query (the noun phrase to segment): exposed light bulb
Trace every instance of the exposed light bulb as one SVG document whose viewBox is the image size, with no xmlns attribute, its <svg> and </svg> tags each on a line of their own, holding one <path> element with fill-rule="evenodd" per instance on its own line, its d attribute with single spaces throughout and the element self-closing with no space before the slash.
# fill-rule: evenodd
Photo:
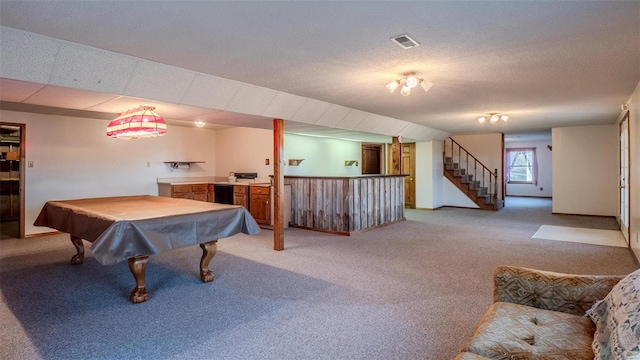
<svg viewBox="0 0 640 360">
<path fill-rule="evenodd" d="M 205 126 L 206 123 L 203 121 L 197 120 L 199 121 L 195 121 L 195 125 L 198 127 L 200 127 L 200 128 Z"/>
<path fill-rule="evenodd" d="M 397 89 L 400 84 L 400 81 L 398 80 L 394 80 L 386 85 L 387 89 L 392 93 Z"/>
<path fill-rule="evenodd" d="M 410 94 L 411 88 L 406 85 L 402 87 L 400 94 L 404 96 L 408 96 Z"/>
<path fill-rule="evenodd" d="M 500 118 L 501 120 L 506 122 L 507 121 L 509 120 L 509 115 L 501 115 Z"/>
<path fill-rule="evenodd" d="M 483 117 L 480 117 L 477 119 L 480 124 L 484 123 L 486 121 L 486 117 L 485 116 L 481 116 Z"/>
<path fill-rule="evenodd" d="M 407 77 L 405 81 L 405 86 L 410 87 L 408 88 L 413 88 L 417 86 L 419 82 L 418 78 L 412 75 L 411 75 Z"/>
<path fill-rule="evenodd" d="M 499 119 L 498 115 L 494 114 L 492 114 L 490 118 L 490 122 L 493 123 L 497 122 Z"/>
</svg>

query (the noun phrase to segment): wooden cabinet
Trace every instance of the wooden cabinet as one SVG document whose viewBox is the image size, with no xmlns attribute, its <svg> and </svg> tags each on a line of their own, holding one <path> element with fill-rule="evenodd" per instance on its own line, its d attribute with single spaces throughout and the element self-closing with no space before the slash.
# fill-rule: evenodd
<svg viewBox="0 0 640 360">
<path fill-rule="evenodd" d="M 191 185 L 191 189 L 192 197 L 193 200 L 204 201 L 205 203 L 208 199 L 207 193 L 208 189 L 208 184 L 193 184 L 195 185 Z"/>
<path fill-rule="evenodd" d="M 274 186 L 250 186 L 249 211 L 259 225 L 264 228 L 273 228 L 275 219 L 274 210 Z M 291 185 L 285 185 L 283 190 L 284 200 L 284 228 L 288 227 L 291 220 Z"/>
<path fill-rule="evenodd" d="M 175 198 L 190 199 L 207 202 L 208 201 L 213 202 L 213 185 L 203 183 L 205 184 L 159 184 L 159 195 L 169 197 Z"/>
<path fill-rule="evenodd" d="M 251 186 L 250 189 L 250 202 L 249 200 L 250 207 L 249 211 L 259 225 L 271 225 L 271 192 L 269 186 Z"/>
<path fill-rule="evenodd" d="M 247 185 L 234 185 L 234 205 L 240 205 L 246 208 L 248 208 Z"/>
</svg>

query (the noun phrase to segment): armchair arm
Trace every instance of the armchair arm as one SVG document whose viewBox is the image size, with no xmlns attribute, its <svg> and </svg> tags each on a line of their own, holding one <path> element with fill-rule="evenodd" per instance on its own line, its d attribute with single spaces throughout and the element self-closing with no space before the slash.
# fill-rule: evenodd
<svg viewBox="0 0 640 360">
<path fill-rule="evenodd" d="M 507 302 L 549 310 L 559 311 L 571 314 L 582 315 L 597 301 L 603 299 L 610 291 L 625 275 L 583 275 L 567 274 L 510 266 L 499 266 L 494 271 L 494 302 Z"/>
</svg>

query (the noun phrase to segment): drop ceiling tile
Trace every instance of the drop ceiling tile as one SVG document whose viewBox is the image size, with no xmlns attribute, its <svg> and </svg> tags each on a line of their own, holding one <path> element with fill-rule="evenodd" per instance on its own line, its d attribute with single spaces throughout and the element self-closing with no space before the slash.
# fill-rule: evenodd
<svg viewBox="0 0 640 360">
<path fill-rule="evenodd" d="M 194 117 L 204 117 L 210 114 L 222 112 L 219 110 L 213 109 L 191 106 L 170 104 L 166 103 L 162 106 L 159 105 L 156 107 L 158 111 L 162 111 L 161 116 L 174 119 L 190 119 Z"/>
<path fill-rule="evenodd" d="M 111 52 L 85 46 L 65 43 L 60 47 L 51 76 L 50 84 L 55 85 L 113 94 L 122 94 L 135 68 L 136 60 L 131 57 Z"/>
<path fill-rule="evenodd" d="M 398 134 L 398 136 L 402 136 L 403 138 L 407 138 L 416 139 L 417 141 L 416 137 L 420 131 L 420 125 L 412 123 L 407 123 L 407 127 L 406 125 Z"/>
<path fill-rule="evenodd" d="M 371 132 L 371 131 L 374 127 L 386 119 L 384 118 L 386 117 L 375 114 L 370 113 L 356 126 L 355 130 L 365 132 Z"/>
<path fill-rule="evenodd" d="M 268 105 L 273 99 L 276 96 L 277 92 L 273 90 L 248 84 L 241 84 L 240 87 L 224 110 L 254 115 L 258 115 L 262 114 Z"/>
<path fill-rule="evenodd" d="M 203 74 L 196 74 L 193 80 L 181 101 L 182 104 L 197 106 L 214 109 L 224 109 L 230 102 L 233 97 L 238 91 L 241 85 L 240 82 L 230 80 Z"/>
<path fill-rule="evenodd" d="M 408 122 L 387 117 L 386 120 L 379 123 L 372 129 L 372 132 L 389 135 L 390 136 L 397 136 L 402 130 L 404 128 L 409 124 Z"/>
<path fill-rule="evenodd" d="M 419 124 L 410 123 L 399 133 L 404 138 L 412 139 L 422 141 L 432 141 L 432 135 L 435 129 L 430 128 Z"/>
<path fill-rule="evenodd" d="M 330 104 L 330 106 L 322 115 L 322 116 L 315 121 L 315 124 L 329 127 L 333 127 L 339 123 L 351 110 L 351 109 L 343 106 Z"/>
<path fill-rule="evenodd" d="M 353 109 L 335 126 L 344 129 L 355 129 L 364 119 L 369 113 L 358 110 Z"/>
<path fill-rule="evenodd" d="M 271 102 L 268 105 L 262 114 L 263 116 L 267 116 L 273 118 L 286 119 L 291 119 L 299 110 L 308 99 L 302 97 L 282 92 L 278 92 Z"/>
<path fill-rule="evenodd" d="M 141 98 L 122 96 L 118 96 L 114 98 L 104 102 L 98 104 L 87 109 L 87 110 L 103 112 L 119 113 L 131 108 L 137 107 L 142 105 L 153 106 L 157 109 L 161 109 L 168 104 L 163 102 L 158 101 L 154 101 Z"/>
<path fill-rule="evenodd" d="M 326 102 L 312 99 L 307 99 L 306 101 L 294 115 L 292 120 L 304 123 L 312 124 L 317 122 L 317 120 L 321 118 L 324 113 L 330 108 L 331 104 Z"/>
<path fill-rule="evenodd" d="M 0 29 L 0 41 L 2 45 L 0 52 L 0 77 L 5 78 L 32 82 L 44 84 L 48 84 L 60 43 L 52 39 L 3 26 Z"/>
<path fill-rule="evenodd" d="M 0 89 L 3 89 L 0 92 L 0 101 L 17 102 L 21 102 L 23 101 L 44 87 L 45 85 L 41 84 L 21 81 L 0 78 Z"/>
<path fill-rule="evenodd" d="M 197 73 L 176 67 L 166 65 L 145 60 L 138 60 L 137 65 L 129 82 L 124 91 L 124 95 L 138 97 L 175 103 L 180 103 Z"/>
<path fill-rule="evenodd" d="M 84 90 L 53 86 L 46 86 L 27 100 L 23 103 L 72 109 L 80 109 L 84 110 L 101 103 L 117 98 L 117 95 L 97 93 Z"/>
</svg>

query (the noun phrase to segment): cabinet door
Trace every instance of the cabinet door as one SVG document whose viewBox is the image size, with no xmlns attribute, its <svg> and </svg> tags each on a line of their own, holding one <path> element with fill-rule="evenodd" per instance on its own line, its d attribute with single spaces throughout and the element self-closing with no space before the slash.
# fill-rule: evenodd
<svg viewBox="0 0 640 360">
<path fill-rule="evenodd" d="M 172 198 L 191 199 L 192 198 L 191 195 L 191 193 L 173 193 L 172 196 Z"/>
<path fill-rule="evenodd" d="M 240 205 L 246 208 L 247 208 L 247 196 L 245 192 L 245 194 L 239 193 L 234 193 L 234 205 Z"/>
<path fill-rule="evenodd" d="M 207 192 L 205 191 L 203 192 L 193 192 L 193 196 L 192 199 L 194 200 L 206 202 L 208 199 Z"/>
<path fill-rule="evenodd" d="M 271 216 L 270 203 L 270 198 L 268 193 L 264 194 L 251 194 L 250 203 L 250 212 L 258 224 L 266 225 L 270 225 Z"/>
<path fill-rule="evenodd" d="M 187 198 L 187 199 L 191 198 L 191 185 L 172 185 L 171 188 L 171 197 L 176 198 Z"/>
</svg>

